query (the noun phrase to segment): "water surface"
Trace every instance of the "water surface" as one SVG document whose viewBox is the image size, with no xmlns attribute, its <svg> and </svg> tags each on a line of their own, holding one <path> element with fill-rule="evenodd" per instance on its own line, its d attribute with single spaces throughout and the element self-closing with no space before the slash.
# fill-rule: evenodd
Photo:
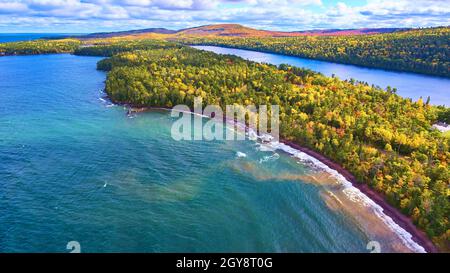
<svg viewBox="0 0 450 273">
<path fill-rule="evenodd" d="M 60 38 L 65 37 L 71 35 L 80 35 L 78 34 L 58 33 L 0 33 L 0 43 L 9 42 L 27 41 L 46 38 Z"/>
<path fill-rule="evenodd" d="M 421 97 L 425 100 L 429 95 L 431 104 L 450 106 L 450 79 L 446 78 L 405 72 L 400 72 L 342 64 L 296 57 L 278 54 L 266 53 L 254 51 L 213 46 L 192 46 L 195 48 L 211 51 L 216 53 L 236 55 L 246 59 L 258 62 L 263 62 L 277 65 L 282 64 L 289 64 L 294 66 L 308 68 L 312 70 L 320 72 L 327 76 L 332 76 L 333 74 L 342 79 L 353 79 L 366 82 L 385 88 L 389 86 L 392 88 L 397 88 L 399 95 L 416 100 Z"/>
</svg>

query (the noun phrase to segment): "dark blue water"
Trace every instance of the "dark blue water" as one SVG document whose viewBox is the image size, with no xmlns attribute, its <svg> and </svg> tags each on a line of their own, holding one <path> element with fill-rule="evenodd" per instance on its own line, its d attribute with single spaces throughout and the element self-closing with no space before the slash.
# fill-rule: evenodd
<svg viewBox="0 0 450 273">
<path fill-rule="evenodd" d="M 383 251 L 406 251 L 400 237 L 357 201 L 348 201 L 333 179 L 311 165 L 280 151 L 269 150 L 252 141 L 176 141 L 171 138 L 170 131 L 173 120 L 167 113 L 143 113 L 131 118 L 127 117 L 125 108 L 101 100 L 105 74 L 96 70 L 97 57 L 82 57 L 63 54 L 55 55 L 1 57 L 0 63 L 0 252 L 68 252 L 65 247 L 70 240 L 80 242 L 82 252 L 271 252 L 367 252 L 366 245 L 369 240 L 382 241 Z M 239 158 L 240 152 L 248 156 Z"/>
<path fill-rule="evenodd" d="M 398 90 L 398 94 L 404 97 L 416 100 L 421 97 L 425 100 L 429 95 L 431 104 L 450 106 L 450 79 L 446 78 L 404 72 L 388 71 L 380 69 L 369 68 L 328 62 L 289 56 L 247 50 L 227 48 L 212 46 L 193 46 L 193 47 L 222 54 L 233 54 L 257 62 L 263 62 L 277 65 L 282 64 L 288 64 L 299 67 L 303 67 L 320 72 L 328 76 L 335 75 L 342 79 L 353 79 L 366 82 L 385 88 L 389 86 Z"/>
<path fill-rule="evenodd" d="M 58 38 L 65 37 L 69 35 L 74 36 L 79 35 L 77 34 L 57 33 L 0 33 L 0 43 L 8 42 L 27 41 L 39 39 L 44 38 Z"/>
</svg>

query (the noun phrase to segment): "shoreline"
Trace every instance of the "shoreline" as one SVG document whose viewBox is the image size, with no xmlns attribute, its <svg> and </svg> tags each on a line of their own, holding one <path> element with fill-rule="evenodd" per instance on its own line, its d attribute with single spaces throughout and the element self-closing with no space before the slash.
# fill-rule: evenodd
<svg viewBox="0 0 450 273">
<path fill-rule="evenodd" d="M 439 251 L 428 236 L 416 226 L 414 224 L 410 218 L 402 213 L 396 208 L 388 203 L 383 195 L 368 186 L 367 184 L 358 182 L 354 175 L 337 163 L 323 155 L 315 151 L 288 140 L 284 139 L 280 139 L 280 142 L 285 144 L 319 160 L 330 168 L 335 170 L 351 183 L 356 188 L 359 190 L 383 209 L 384 214 L 392 218 L 393 221 L 406 231 L 411 234 L 413 240 L 423 247 L 427 253 L 437 253 Z"/>
<path fill-rule="evenodd" d="M 195 46 L 205 46 L 218 47 L 232 49 L 244 50 L 263 53 L 299 58 L 301 59 L 317 61 L 343 65 L 353 66 L 361 68 L 382 70 L 388 72 L 393 72 L 414 74 L 418 75 L 434 77 L 449 79 L 450 77 L 448 76 L 441 75 L 423 72 L 417 72 L 408 70 L 404 70 L 392 68 L 386 68 L 375 66 L 360 65 L 358 64 L 347 62 L 341 62 L 325 59 L 327 58 L 314 58 L 304 57 L 297 55 L 272 51 L 268 50 L 260 49 L 255 49 L 243 47 L 235 47 L 226 45 L 218 44 L 183 44 L 189 46 L 195 48 Z M 201 50 L 203 49 L 198 49 Z M 318 71 L 313 71 L 316 72 Z"/>
<path fill-rule="evenodd" d="M 330 168 L 336 171 L 340 174 L 357 189 L 382 208 L 385 215 L 391 218 L 397 224 L 412 236 L 412 240 L 413 240 L 425 249 L 426 253 L 439 253 L 438 249 L 427 235 L 414 224 L 411 218 L 403 214 L 396 208 L 387 202 L 385 198 L 382 194 L 371 188 L 367 184 L 358 182 L 354 175 L 339 164 L 333 161 L 327 157 L 309 148 L 304 147 L 292 141 L 280 137 L 279 142 L 289 146 L 318 160 Z M 128 104 L 119 104 L 116 104 L 128 108 L 127 115 L 146 112 L 159 111 L 170 111 L 170 108 L 162 107 L 134 107 Z M 192 111 L 191 114 L 195 114 Z M 248 128 L 246 125 L 246 131 Z"/>
</svg>

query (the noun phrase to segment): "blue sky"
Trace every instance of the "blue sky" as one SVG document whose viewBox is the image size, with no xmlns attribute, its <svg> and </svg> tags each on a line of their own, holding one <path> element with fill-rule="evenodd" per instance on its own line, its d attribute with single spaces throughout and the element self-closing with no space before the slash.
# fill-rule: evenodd
<svg viewBox="0 0 450 273">
<path fill-rule="evenodd" d="M 279 30 L 293 30 L 345 28 L 380 27 L 422 27 L 450 25 L 450 0 L 121 0 L 0 0 L 0 32 L 55 32 L 80 33 L 123 30 L 156 27 L 163 27 L 171 29 L 176 29 L 216 23 L 237 23 L 256 28 Z"/>
</svg>

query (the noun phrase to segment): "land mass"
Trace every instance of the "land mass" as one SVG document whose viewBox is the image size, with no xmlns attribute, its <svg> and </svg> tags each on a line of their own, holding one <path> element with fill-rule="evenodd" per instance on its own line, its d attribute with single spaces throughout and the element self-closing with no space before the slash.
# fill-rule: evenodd
<svg viewBox="0 0 450 273">
<path fill-rule="evenodd" d="M 18 55 L 75 52 L 79 48 L 102 43 L 117 43 L 134 40 L 140 41 L 153 39 L 171 41 L 187 45 L 212 45 L 260 51 L 340 63 L 383 69 L 419 73 L 446 77 L 450 77 L 450 64 L 448 48 L 448 42 L 450 38 L 450 27 L 439 27 L 419 29 L 400 29 L 394 28 L 339 30 L 319 30 L 286 32 L 278 31 L 259 30 L 236 24 L 220 24 L 203 26 L 179 30 L 171 30 L 160 28 L 104 33 L 98 33 L 62 39 L 9 43 L 0 44 L 0 56 L 9 55 Z"/>
<path fill-rule="evenodd" d="M 123 37 L 127 36 L 144 37 L 147 35 L 160 34 L 166 34 L 172 37 L 182 37 L 191 36 L 195 37 L 202 36 L 235 37 L 285 37 L 308 36 L 332 36 L 355 35 L 362 35 L 388 33 L 409 30 L 408 28 L 372 28 L 350 29 L 333 29 L 315 30 L 289 31 L 277 31 L 256 29 L 237 24 L 214 24 L 176 30 L 172 30 L 164 28 L 153 28 L 114 32 L 108 32 L 94 33 L 75 37 L 73 38 L 85 39 L 100 38 Z"/>
<path fill-rule="evenodd" d="M 73 38 L 86 39 L 94 39 L 107 38 L 118 37 L 134 35 L 139 35 L 151 33 L 166 34 L 173 34 L 177 32 L 178 31 L 171 30 L 164 28 L 147 28 L 149 29 L 130 30 L 126 31 L 112 32 L 102 32 L 87 34 L 88 35 L 73 36 Z"/>
</svg>

